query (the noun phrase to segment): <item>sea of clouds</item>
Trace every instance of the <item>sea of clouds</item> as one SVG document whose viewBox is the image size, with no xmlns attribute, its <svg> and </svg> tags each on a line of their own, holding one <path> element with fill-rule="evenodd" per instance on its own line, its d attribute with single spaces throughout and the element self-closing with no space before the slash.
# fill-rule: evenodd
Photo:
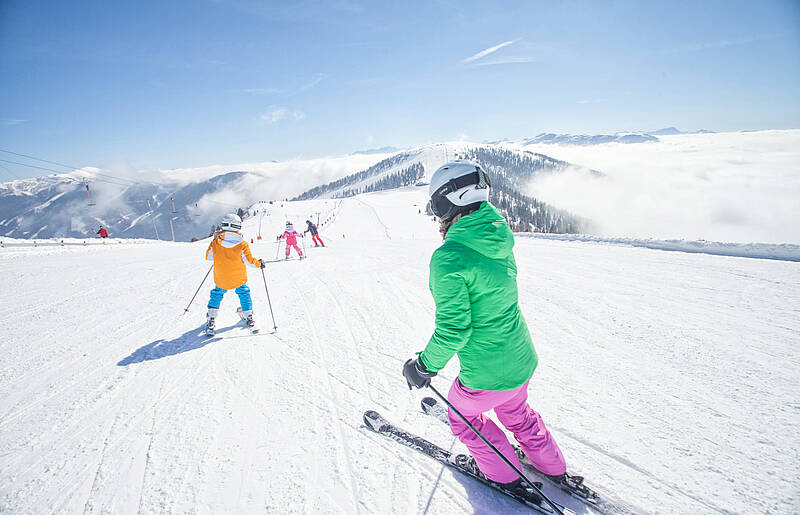
<svg viewBox="0 0 800 515">
<path fill-rule="evenodd" d="M 164 178 L 169 181 L 184 184 L 206 180 L 223 173 L 238 171 L 252 172 L 227 188 L 205 195 L 195 208 L 200 216 L 218 217 L 220 205 L 242 205 L 246 206 L 259 201 L 275 199 L 291 198 L 311 188 L 366 169 L 387 156 L 389 154 L 373 154 L 371 155 L 351 155 L 342 157 L 309 159 L 297 159 L 280 162 L 249 163 L 234 165 L 216 165 L 200 168 L 176 169 L 163 172 Z"/>
<path fill-rule="evenodd" d="M 635 144 L 607 144 L 591 146 L 532 145 L 523 148 L 603 172 L 605 177 L 594 177 L 579 168 L 535 179 L 530 185 L 530 193 L 538 198 L 591 220 L 594 224 L 593 233 L 613 237 L 699 239 L 738 242 L 800 243 L 800 130 L 772 130 L 768 131 L 660 136 L 658 142 Z"/>
</svg>

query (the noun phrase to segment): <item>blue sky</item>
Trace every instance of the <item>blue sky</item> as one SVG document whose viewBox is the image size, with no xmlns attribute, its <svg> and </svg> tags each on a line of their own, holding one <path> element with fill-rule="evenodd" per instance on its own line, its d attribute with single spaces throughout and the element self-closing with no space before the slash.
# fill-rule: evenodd
<svg viewBox="0 0 800 515">
<path fill-rule="evenodd" d="M 463 138 L 473 141 L 529 137 L 541 132 L 604 133 L 626 130 L 650 130 L 673 125 L 685 130 L 705 128 L 717 131 L 800 127 L 800 2 L 734 2 L 730 1 L 486 2 L 435 1 L 411 2 L 262 2 L 251 0 L 221 0 L 108 2 L 4 0 L 0 5 L 0 148 L 78 166 L 165 168 L 336 155 L 387 145 L 406 146 Z M 3 163 L 16 176 L 35 176 L 46 172 Z"/>
</svg>

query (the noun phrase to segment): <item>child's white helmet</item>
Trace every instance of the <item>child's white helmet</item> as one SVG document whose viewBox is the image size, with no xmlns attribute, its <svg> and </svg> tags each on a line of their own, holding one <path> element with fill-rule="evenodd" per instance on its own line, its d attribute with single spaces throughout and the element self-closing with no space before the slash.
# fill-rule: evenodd
<svg viewBox="0 0 800 515">
<path fill-rule="evenodd" d="M 220 228 L 223 230 L 232 230 L 237 231 L 241 230 L 242 222 L 241 218 L 237 214 L 231 213 L 226 215 L 225 215 L 220 223 Z"/>
<path fill-rule="evenodd" d="M 434 215 L 443 219 L 448 219 L 463 211 L 478 207 L 481 202 L 488 201 L 490 184 L 489 176 L 479 165 L 473 162 L 464 160 L 458 160 L 444 165 L 435 171 L 430 181 L 429 192 L 431 209 Z"/>
</svg>

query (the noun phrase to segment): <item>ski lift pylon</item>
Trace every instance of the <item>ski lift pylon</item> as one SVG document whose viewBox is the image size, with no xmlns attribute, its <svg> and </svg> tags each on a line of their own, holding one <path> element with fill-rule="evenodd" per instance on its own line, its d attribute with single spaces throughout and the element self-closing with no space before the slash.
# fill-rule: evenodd
<svg viewBox="0 0 800 515">
<path fill-rule="evenodd" d="M 88 205 L 89 206 L 94 206 L 97 204 L 93 202 L 91 194 L 90 187 L 88 182 L 85 183 L 85 184 L 89 202 Z"/>
</svg>

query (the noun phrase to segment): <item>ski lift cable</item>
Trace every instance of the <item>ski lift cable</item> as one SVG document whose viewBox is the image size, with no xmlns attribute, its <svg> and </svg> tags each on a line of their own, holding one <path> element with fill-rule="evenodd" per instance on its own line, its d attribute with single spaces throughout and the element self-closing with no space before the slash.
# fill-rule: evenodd
<svg viewBox="0 0 800 515">
<path fill-rule="evenodd" d="M 138 181 L 98 172 L 83 172 L 92 175 L 92 177 L 83 177 L 81 181 L 69 176 L 64 177 L 75 182 L 83 182 L 87 180 L 91 180 L 119 185 L 126 185 L 120 184 L 107 180 L 100 179 L 93 176 L 99 176 L 104 177 L 118 181 L 133 184 L 146 184 L 158 186 L 166 186 L 167 184 L 148 181 Z M 53 164 L 71 169 L 77 172 L 82 172 L 84 167 L 75 167 L 68 165 L 35 157 L 30 155 L 9 151 L 1 148 L 0 151 L 15 155 Z M 5 160 L 0 159 L 0 161 L 54 172 L 60 174 L 65 174 L 66 172 L 29 164 Z M 210 200 L 205 201 L 232 207 L 241 207 L 241 206 Z M 174 195 L 173 191 L 170 196 Z"/>
<path fill-rule="evenodd" d="M 80 184 L 85 184 L 90 181 L 95 182 L 102 182 L 119 186 L 126 186 L 136 184 L 148 184 L 158 186 L 164 186 L 165 184 L 150 182 L 133 181 L 106 174 L 91 172 L 94 175 L 96 175 L 130 183 L 126 184 L 96 177 L 82 177 L 78 179 L 65 174 L 67 172 L 20 162 L 0 159 L 0 162 L 13 164 L 53 172 L 60 175 L 57 177 L 44 176 L 40 178 L 53 180 L 64 179 Z M 24 154 L 20 154 L 0 149 L 1 151 L 34 159 L 45 162 L 50 162 L 60 166 L 68 167 L 67 165 L 36 158 Z M 234 208 L 238 208 L 242 206 L 206 199 L 203 201 Z M 75 171 L 81 171 L 81 169 L 75 167 Z M 176 193 L 174 192 L 170 194 L 170 198 Z"/>
<path fill-rule="evenodd" d="M 86 174 L 80 177 L 85 180 L 94 180 L 102 182 L 108 182 L 113 184 L 117 184 L 125 186 L 131 186 L 137 183 L 127 179 L 115 177 L 97 172 L 89 172 L 81 169 L 79 170 L 74 170 L 77 174 Z M 99 178 L 96 176 L 104 177 L 106 179 Z M 108 179 L 110 179 L 117 182 L 112 182 Z"/>
<path fill-rule="evenodd" d="M 12 161 L 8 160 L 0 159 L 0 162 L 15 164 L 28 167 L 49 171 L 61 174 L 65 174 L 66 172 L 61 171 L 34 165 Z M 68 177 L 70 179 L 75 180 L 74 178 Z M 80 182 L 79 180 L 75 182 Z"/>
<path fill-rule="evenodd" d="M 82 172 L 84 167 L 76 167 L 56 162 L 35 157 L 30 155 L 13 152 L 4 149 L 0 149 L 3 152 L 27 158 L 68 168 L 75 172 Z M 133 184 L 138 184 L 141 182 L 98 172 L 91 172 L 92 175 L 97 175 L 121 182 Z M 4 160 L 0 160 L 4 162 L 50 171 L 60 174 L 64 174 L 69 173 L 63 171 L 19 162 Z M 101 182 L 107 182 L 112 184 L 118 184 L 111 181 L 104 181 L 101 179 L 95 179 Z M 75 180 L 74 178 L 67 176 L 68 179 Z"/>
<path fill-rule="evenodd" d="M 1 159 L 0 162 L 13 164 L 54 172 L 59 175 L 57 177 L 49 176 L 42 176 L 41 179 L 56 180 L 68 180 L 79 184 L 83 184 L 91 180 L 92 181 L 103 182 L 120 186 L 128 186 L 131 184 L 126 184 L 105 179 L 90 177 L 81 177 L 80 179 L 67 175 L 67 172 L 62 171 L 30 164 Z"/>
<path fill-rule="evenodd" d="M 20 153 L 9 151 L 4 149 L 0 149 L 0 152 L 4 152 L 10 154 L 56 165 L 71 169 L 71 171 L 82 171 L 83 167 L 74 166 L 40 158 L 27 154 Z M 90 172 L 94 175 L 97 175 L 133 184 L 146 184 L 163 185 L 163 184 L 145 181 L 145 182 L 128 179 L 122 177 L 96 172 Z M 54 170 L 50 168 L 44 168 L 26 164 L 25 163 L 11 162 L 14 164 L 18 164 L 24 166 L 29 166 L 37 168 L 44 169 L 58 173 L 66 173 L 59 170 Z"/>
<path fill-rule="evenodd" d="M 3 152 L 19 156 L 24 157 L 38 161 L 44 162 L 72 169 L 79 169 L 82 167 L 76 167 L 69 165 L 64 164 L 39 158 L 30 155 L 9 151 L 4 149 L 0 149 L 0 152 Z"/>
<path fill-rule="evenodd" d="M 0 167 L 5 170 L 8 176 L 13 178 L 11 179 L 13 180 L 21 180 L 21 178 L 11 171 L 9 168 L 2 164 L 0 164 Z"/>
</svg>

